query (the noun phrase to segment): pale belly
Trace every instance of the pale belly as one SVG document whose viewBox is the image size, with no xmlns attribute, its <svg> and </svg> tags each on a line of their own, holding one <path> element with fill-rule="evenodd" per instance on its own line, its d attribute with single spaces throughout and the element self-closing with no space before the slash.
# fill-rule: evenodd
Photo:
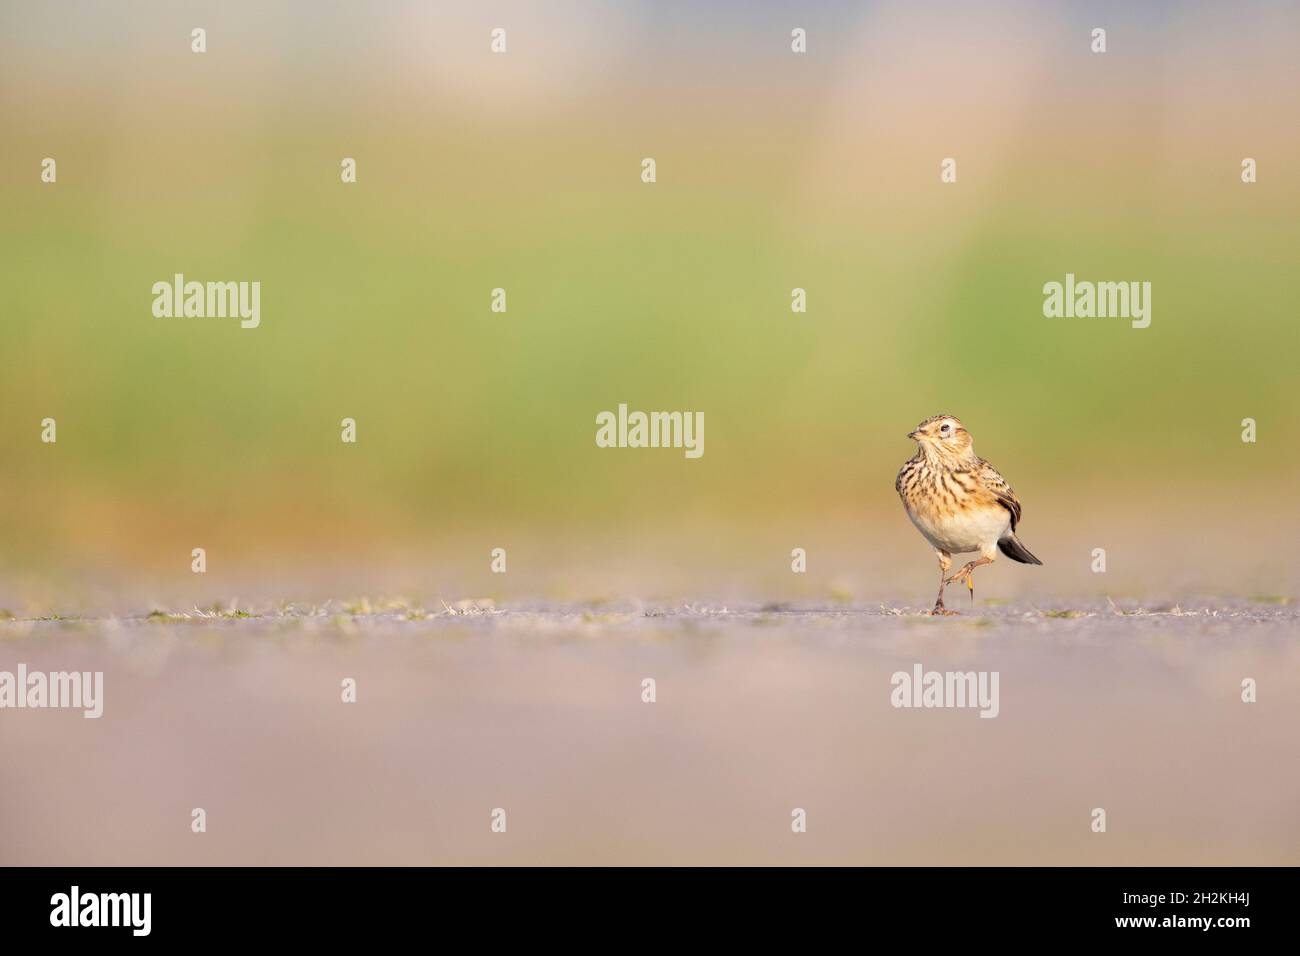
<svg viewBox="0 0 1300 956">
<path fill-rule="evenodd" d="M 919 512 L 908 509 L 909 516 L 918 529 L 934 547 L 952 554 L 979 551 L 990 557 L 995 554 L 997 541 L 1010 530 L 1010 513 L 998 505 L 990 508 L 970 509 L 960 514 L 951 516 Z"/>
</svg>

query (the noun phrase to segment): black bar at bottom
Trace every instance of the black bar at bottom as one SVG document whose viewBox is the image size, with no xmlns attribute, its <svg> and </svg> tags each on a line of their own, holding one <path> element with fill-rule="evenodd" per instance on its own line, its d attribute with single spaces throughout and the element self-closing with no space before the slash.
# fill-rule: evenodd
<svg viewBox="0 0 1300 956">
<path fill-rule="evenodd" d="M 7 942 L 38 937 L 41 942 L 155 939 L 166 943 L 284 941 L 332 944 L 426 938 L 434 945 L 497 941 L 517 933 L 537 944 L 590 937 L 612 946 L 641 939 L 664 946 L 709 939 L 811 942 L 847 932 L 860 941 L 888 938 L 877 934 L 898 931 L 924 945 L 947 939 L 984 942 L 1087 938 L 1182 943 L 1199 938 L 1225 944 L 1289 936 L 1294 927 L 1293 870 L 1276 868 L 772 869 L 573 869 L 13 868 L 0 870 L 0 922 Z"/>
</svg>

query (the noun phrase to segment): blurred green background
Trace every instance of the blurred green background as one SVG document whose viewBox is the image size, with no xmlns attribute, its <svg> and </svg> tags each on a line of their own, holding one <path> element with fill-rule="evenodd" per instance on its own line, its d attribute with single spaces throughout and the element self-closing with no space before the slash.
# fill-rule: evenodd
<svg viewBox="0 0 1300 956">
<path fill-rule="evenodd" d="M 743 564 L 762 529 L 814 529 L 906 548 L 908 570 L 928 583 L 932 562 L 902 517 L 891 485 L 916 422 L 938 411 L 958 415 L 1019 491 L 1039 540 L 1141 517 L 1196 542 L 1250 517 L 1285 540 L 1295 528 L 1294 484 L 1300 171 L 1296 8 L 1167 4 L 822 5 L 641 3 L 370 5 L 301 3 L 5 5 L 0 16 L 1 214 L 0 569 L 38 578 L 67 568 L 188 572 L 189 548 L 203 542 L 229 565 L 435 553 L 443 541 L 613 540 L 650 531 L 708 548 L 711 562 Z M 705 412 L 706 455 L 692 462 L 675 450 L 598 450 L 596 413 L 619 406 Z M 152 317 L 150 286 L 179 272 L 192 279 L 262 282 L 262 327 L 243 331 L 235 320 Z M 1152 326 L 1140 331 L 1117 319 L 1044 319 L 1041 287 L 1070 271 L 1081 279 L 1152 282 Z M 1089 30 L 1108 28 L 1110 52 L 1090 53 Z M 809 30 L 809 53 L 790 53 L 791 27 Z M 508 53 L 489 53 L 489 30 L 508 29 Z M 359 444 L 339 442 L 341 418 L 358 420 Z M 58 445 L 38 441 L 44 417 L 58 419 Z M 791 288 L 807 288 L 808 314 L 790 313 Z M 340 183 L 341 158 L 357 158 L 358 183 Z M 193 26 L 208 30 L 208 53 L 189 52 Z M 1259 420 L 1258 444 L 1239 441 L 1245 416 Z M 492 288 L 508 290 L 508 314 L 489 311 Z M 1240 183 L 1244 156 L 1258 159 L 1259 182 Z M 58 183 L 39 181 L 44 156 L 58 160 Z M 941 184 L 939 162 L 956 158 L 958 182 Z M 639 181 L 645 156 L 658 161 L 658 183 Z M 1238 541 L 1255 564 L 1278 562 Z"/>
</svg>

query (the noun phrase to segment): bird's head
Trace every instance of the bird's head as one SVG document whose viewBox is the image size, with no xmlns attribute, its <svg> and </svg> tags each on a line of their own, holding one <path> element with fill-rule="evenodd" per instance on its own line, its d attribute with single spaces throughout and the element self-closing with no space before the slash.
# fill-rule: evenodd
<svg viewBox="0 0 1300 956">
<path fill-rule="evenodd" d="M 936 415 L 922 422 L 907 436 L 918 443 L 927 456 L 951 462 L 958 462 L 974 457 L 972 438 L 959 419 L 948 415 Z"/>
</svg>

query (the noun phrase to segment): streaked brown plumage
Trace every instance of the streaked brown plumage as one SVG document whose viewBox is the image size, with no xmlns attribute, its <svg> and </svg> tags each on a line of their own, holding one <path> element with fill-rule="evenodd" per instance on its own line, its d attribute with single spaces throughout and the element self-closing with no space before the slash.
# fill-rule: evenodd
<svg viewBox="0 0 1300 956">
<path fill-rule="evenodd" d="M 991 464 L 975 455 L 971 436 L 957 418 L 940 414 L 924 421 L 908 436 L 918 443 L 917 454 L 900 469 L 895 485 L 909 517 L 936 551 L 941 569 L 941 582 L 933 613 L 953 613 L 943 606 L 943 589 L 954 580 L 964 580 L 973 595 L 973 570 L 994 560 L 999 550 L 1017 562 L 1032 564 L 1042 563 L 1021 544 L 1015 533 L 1022 509 L 1013 489 Z M 948 578 L 952 554 L 977 551 L 982 555 Z"/>
</svg>

